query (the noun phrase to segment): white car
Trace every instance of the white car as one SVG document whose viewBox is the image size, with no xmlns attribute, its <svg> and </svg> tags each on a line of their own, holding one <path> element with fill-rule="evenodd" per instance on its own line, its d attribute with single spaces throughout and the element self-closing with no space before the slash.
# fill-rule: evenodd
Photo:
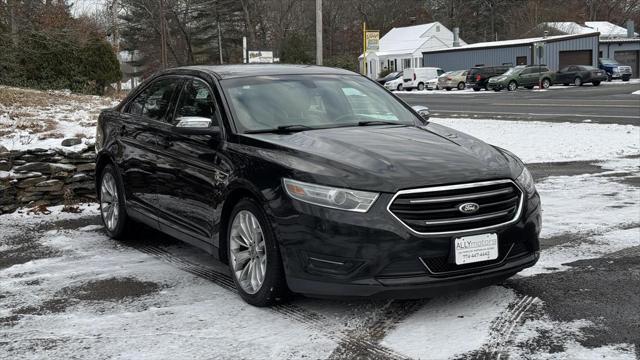
<svg viewBox="0 0 640 360">
<path fill-rule="evenodd" d="M 401 75 L 400 77 L 396 78 L 396 79 L 385 82 L 384 87 L 389 90 L 392 91 L 402 91 L 403 89 L 403 79 Z"/>
<path fill-rule="evenodd" d="M 409 91 L 413 89 L 424 90 L 427 86 L 428 81 L 434 79 L 438 80 L 436 79 L 445 72 L 442 69 L 434 67 L 424 67 L 422 68 L 412 68 L 404 69 L 402 79 L 403 77 L 403 88 Z"/>
<path fill-rule="evenodd" d="M 429 90 L 439 90 L 438 82 L 438 78 L 433 78 L 435 79 L 428 80 L 426 84 L 426 89 Z"/>
</svg>

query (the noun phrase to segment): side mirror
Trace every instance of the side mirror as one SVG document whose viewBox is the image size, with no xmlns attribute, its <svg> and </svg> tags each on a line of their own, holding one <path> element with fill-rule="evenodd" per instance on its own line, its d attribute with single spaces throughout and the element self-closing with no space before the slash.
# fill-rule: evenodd
<svg viewBox="0 0 640 360">
<path fill-rule="evenodd" d="M 220 130 L 219 126 L 212 126 L 213 124 L 212 120 L 208 118 L 204 117 L 194 116 L 186 116 L 177 118 L 178 122 L 174 128 L 175 132 L 186 135 L 212 135 L 219 134 Z"/>
<path fill-rule="evenodd" d="M 416 105 L 417 106 L 412 106 L 412 109 L 419 114 L 422 119 L 426 121 L 429 121 L 430 117 L 430 111 L 428 107 L 424 106 Z"/>
</svg>

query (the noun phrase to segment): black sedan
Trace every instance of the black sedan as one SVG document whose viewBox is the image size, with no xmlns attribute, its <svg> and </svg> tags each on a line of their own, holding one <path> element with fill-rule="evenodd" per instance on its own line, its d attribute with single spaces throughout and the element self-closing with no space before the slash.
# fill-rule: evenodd
<svg viewBox="0 0 640 360">
<path fill-rule="evenodd" d="M 540 200 L 529 171 L 514 154 L 428 120 L 427 108 L 413 109 L 370 79 L 345 70 L 303 65 L 228 65 L 188 67 L 164 71 L 148 79 L 113 109 L 104 110 L 99 117 L 96 138 L 96 188 L 106 232 L 113 238 L 124 237 L 133 221 L 143 223 L 201 248 L 227 264 L 240 296 L 250 304 L 263 307 L 285 299 L 289 292 L 324 296 L 378 296 L 409 298 L 432 296 L 449 291 L 474 288 L 499 282 L 536 263 L 539 256 Z"/>
<path fill-rule="evenodd" d="M 595 67 L 582 65 L 570 65 L 557 72 L 556 77 L 556 83 L 565 85 L 566 86 L 573 84 L 576 86 L 581 86 L 586 83 L 591 83 L 595 86 L 598 86 L 602 82 L 607 80 L 607 74 L 602 70 Z"/>
<path fill-rule="evenodd" d="M 376 83 L 377 82 L 382 85 L 389 81 L 394 80 L 402 76 L 403 72 L 401 71 L 395 71 L 397 72 L 392 72 L 383 77 L 376 79 Z"/>
</svg>

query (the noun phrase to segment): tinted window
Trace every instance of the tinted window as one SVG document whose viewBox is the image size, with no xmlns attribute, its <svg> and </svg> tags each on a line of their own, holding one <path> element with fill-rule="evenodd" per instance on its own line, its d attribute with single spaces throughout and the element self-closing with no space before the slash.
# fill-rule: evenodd
<svg viewBox="0 0 640 360">
<path fill-rule="evenodd" d="M 445 73 L 444 72 L 444 71 L 440 69 L 437 70 L 437 75 L 439 76 Z"/>
<path fill-rule="evenodd" d="M 527 68 L 523 70 L 520 73 L 520 75 L 524 75 L 529 74 L 533 72 L 533 68 Z"/>
<path fill-rule="evenodd" d="M 190 80 L 184 87 L 179 100 L 176 112 L 176 119 L 183 117 L 203 117 L 216 122 L 215 115 L 215 104 L 214 97 L 209 88 L 202 80 Z"/>
<path fill-rule="evenodd" d="M 562 72 L 566 72 L 570 71 L 570 67 L 567 67 L 563 68 L 560 70 L 558 71 Z"/>
<path fill-rule="evenodd" d="M 179 80 L 175 78 L 169 78 L 167 79 L 161 79 L 154 82 L 149 86 L 131 102 L 128 108 L 128 112 L 132 114 L 141 115 L 153 120 L 161 120 L 165 117 L 177 84 Z"/>
<path fill-rule="evenodd" d="M 475 75 L 479 73 L 480 73 L 480 69 L 476 68 L 473 68 L 469 70 L 468 75 Z"/>
</svg>

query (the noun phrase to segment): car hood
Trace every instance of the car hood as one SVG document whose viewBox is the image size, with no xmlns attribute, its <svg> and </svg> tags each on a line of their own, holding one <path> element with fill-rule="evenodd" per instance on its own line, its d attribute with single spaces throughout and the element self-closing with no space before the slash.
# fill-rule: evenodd
<svg viewBox="0 0 640 360">
<path fill-rule="evenodd" d="M 288 168 L 292 176 L 298 180 L 348 188 L 384 192 L 395 192 L 401 189 L 517 177 L 521 164 L 515 159 L 494 147 L 468 135 L 434 123 L 423 127 L 403 126 L 377 126 L 325 129 L 308 131 L 291 134 L 261 134 L 243 135 L 247 142 L 257 148 L 254 153 L 271 162 L 275 162 Z"/>
</svg>

